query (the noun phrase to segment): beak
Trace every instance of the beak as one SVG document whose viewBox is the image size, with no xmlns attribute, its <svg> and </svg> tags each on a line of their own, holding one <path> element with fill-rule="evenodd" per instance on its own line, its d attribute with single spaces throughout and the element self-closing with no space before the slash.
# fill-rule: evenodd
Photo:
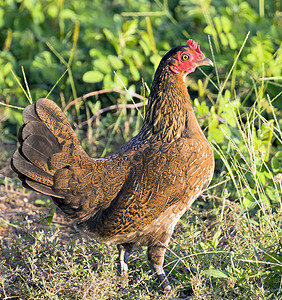
<svg viewBox="0 0 282 300">
<path fill-rule="evenodd" d="M 212 66 L 212 67 L 214 66 L 212 61 L 209 59 L 205 57 L 206 58 L 195 61 L 196 65 L 199 66 L 205 65 L 206 66 Z"/>
</svg>

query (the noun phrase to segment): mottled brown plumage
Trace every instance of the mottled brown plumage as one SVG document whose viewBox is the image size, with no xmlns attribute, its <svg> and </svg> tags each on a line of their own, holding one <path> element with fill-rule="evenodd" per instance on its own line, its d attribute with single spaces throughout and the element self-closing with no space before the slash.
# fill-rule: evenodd
<svg viewBox="0 0 282 300">
<path fill-rule="evenodd" d="M 47 99 L 41 99 L 26 107 L 23 113 L 24 123 L 19 133 L 20 146 L 13 156 L 11 166 L 19 174 L 24 186 L 52 197 L 55 202 L 67 215 L 76 220 L 79 228 L 95 238 L 107 242 L 114 242 L 118 244 L 120 254 L 121 272 L 124 279 L 127 274 L 127 259 L 135 243 L 140 242 L 148 246 L 148 258 L 157 273 L 165 291 L 169 291 L 171 287 L 162 268 L 166 248 L 178 220 L 209 183 L 213 173 L 214 165 L 213 152 L 199 126 L 194 114 L 186 87 L 185 78 L 187 74 L 193 72 L 198 65 L 212 65 L 211 61 L 204 56 L 195 42 L 189 40 L 186 46 L 180 46 L 169 51 L 162 59 L 154 77 L 143 126 L 140 132 L 116 153 L 105 158 L 91 158 L 85 153 L 61 109 L 53 102 Z"/>
</svg>

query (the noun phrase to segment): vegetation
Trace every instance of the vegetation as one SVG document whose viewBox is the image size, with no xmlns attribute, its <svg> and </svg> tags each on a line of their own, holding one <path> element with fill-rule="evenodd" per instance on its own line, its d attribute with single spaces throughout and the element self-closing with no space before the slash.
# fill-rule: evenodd
<svg viewBox="0 0 282 300">
<path fill-rule="evenodd" d="M 279 299 L 282 293 L 281 212 L 282 178 L 282 109 L 282 43 L 280 1 L 207 0 L 145 1 L 29 0 L 0 0 L 0 101 L 0 285 L 0 297 L 6 299 L 156 299 L 159 295 L 158 283 L 148 279 L 153 275 L 147 264 L 143 248 L 130 261 L 131 282 L 128 294 L 119 289 L 115 247 L 84 239 L 68 224 L 61 226 L 62 218 L 49 199 L 37 196 L 22 189 L 12 173 L 5 176 L 4 169 L 15 147 L 17 131 L 22 123 L 22 108 L 41 97 L 47 97 L 57 102 L 64 110 L 85 148 L 93 156 L 104 156 L 111 153 L 137 133 L 142 124 L 145 103 L 154 70 L 163 54 L 172 47 L 184 44 L 188 37 L 196 40 L 207 57 L 212 58 L 215 64 L 214 70 L 204 68 L 188 76 L 187 83 L 199 122 L 214 149 L 216 160 L 215 174 L 211 185 L 180 221 L 167 252 L 166 265 L 174 289 L 168 299 L 183 298 L 194 295 L 196 299 Z M 92 96 L 82 96 L 100 90 Z M 137 102 L 138 110 L 133 104 Z"/>
</svg>

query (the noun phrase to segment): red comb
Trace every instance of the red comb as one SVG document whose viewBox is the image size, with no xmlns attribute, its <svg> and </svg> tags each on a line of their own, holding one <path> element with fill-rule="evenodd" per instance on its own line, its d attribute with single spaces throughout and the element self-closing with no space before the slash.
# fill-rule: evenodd
<svg viewBox="0 0 282 300">
<path fill-rule="evenodd" d="M 202 54 L 202 53 L 199 46 L 196 42 L 191 39 L 190 38 L 187 42 L 187 45 L 192 49 L 193 49 L 200 54 Z"/>
</svg>

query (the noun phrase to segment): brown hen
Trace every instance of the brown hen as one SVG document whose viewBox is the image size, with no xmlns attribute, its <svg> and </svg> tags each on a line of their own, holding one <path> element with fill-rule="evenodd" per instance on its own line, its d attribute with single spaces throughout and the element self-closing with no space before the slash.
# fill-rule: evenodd
<svg viewBox="0 0 282 300">
<path fill-rule="evenodd" d="M 122 277 L 127 278 L 127 261 L 134 244 L 139 242 L 148 246 L 148 258 L 159 278 L 165 292 L 170 291 L 171 287 L 163 269 L 164 255 L 175 226 L 179 219 L 210 182 L 214 168 L 213 152 L 196 119 L 191 104 L 185 81 L 186 75 L 194 71 L 197 66 L 205 65 L 212 66 L 212 62 L 204 56 L 195 42 L 189 39 L 186 46 L 179 46 L 169 51 L 162 59 L 155 74 L 147 105 L 144 123 L 139 133 L 114 154 L 104 158 L 90 158 L 82 148 L 74 132 L 62 111 L 55 103 L 47 99 L 41 99 L 25 108 L 23 114 L 24 123 L 18 135 L 20 146 L 13 156 L 11 163 L 12 167 L 18 174 L 24 186 L 52 197 L 55 202 L 67 215 L 76 220 L 79 228 L 93 237 L 105 242 L 114 242 L 118 244 Z"/>
</svg>

